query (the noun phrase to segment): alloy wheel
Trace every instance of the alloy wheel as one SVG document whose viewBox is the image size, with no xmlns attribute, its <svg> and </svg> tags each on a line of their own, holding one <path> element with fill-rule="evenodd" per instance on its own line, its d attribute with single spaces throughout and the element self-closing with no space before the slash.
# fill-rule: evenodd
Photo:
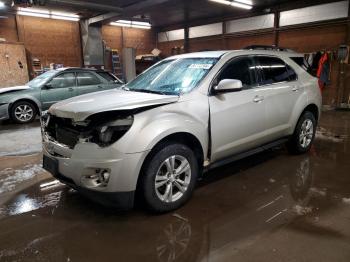
<svg viewBox="0 0 350 262">
<path fill-rule="evenodd" d="M 303 123 L 301 127 L 301 131 L 299 135 L 299 140 L 300 144 L 303 148 L 307 148 L 310 144 L 313 138 L 314 132 L 313 122 L 309 119 L 306 119 Z"/>
<path fill-rule="evenodd" d="M 178 155 L 174 155 L 169 157 L 161 164 L 155 177 L 155 188 L 156 194 L 160 200 L 167 203 L 171 203 L 176 201 L 180 199 L 184 195 L 187 190 L 191 180 L 191 167 L 188 161 L 185 157 Z"/>
</svg>

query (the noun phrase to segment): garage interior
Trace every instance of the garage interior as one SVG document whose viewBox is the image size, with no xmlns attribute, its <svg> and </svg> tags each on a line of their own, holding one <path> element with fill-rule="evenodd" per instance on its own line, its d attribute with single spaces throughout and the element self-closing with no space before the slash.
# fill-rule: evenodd
<svg viewBox="0 0 350 262">
<path fill-rule="evenodd" d="M 49 70 L 64 67 L 102 69 L 112 73 L 124 82 L 128 82 L 157 62 L 173 55 L 205 51 L 242 49 L 251 46 L 264 46 L 286 48 L 310 57 L 320 54 L 328 54 L 330 71 L 322 92 L 323 102 L 322 114 L 313 146 L 307 154 L 294 156 L 289 154 L 283 145 L 209 171 L 197 184 L 193 197 L 188 203 L 176 211 L 156 216 L 144 211 L 140 205 L 131 210 L 122 212 L 93 203 L 68 187 L 60 183 L 42 168 L 42 145 L 39 118 L 29 124 L 19 125 L 10 120 L 0 122 L 0 261 L 259 261 L 350 261 L 350 255 L 350 62 L 348 57 L 350 42 L 350 1 L 239 0 L 235 1 L 217 0 L 102 0 L 98 1 L 62 0 L 12 1 L 0 0 L 0 98 L 2 88 L 25 85 L 30 80 Z M 343 51 L 347 53 L 342 60 L 338 58 Z"/>
</svg>

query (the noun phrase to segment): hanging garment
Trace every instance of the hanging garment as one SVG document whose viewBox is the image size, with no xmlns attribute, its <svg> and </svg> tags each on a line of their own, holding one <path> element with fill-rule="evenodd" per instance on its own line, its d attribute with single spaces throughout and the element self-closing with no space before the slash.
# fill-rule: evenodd
<svg viewBox="0 0 350 262">
<path fill-rule="evenodd" d="M 330 80 L 329 76 L 330 72 L 330 62 L 329 57 L 327 53 L 326 53 L 320 58 L 319 63 L 319 65 L 317 71 L 317 76 L 319 79 L 318 83 L 321 90 L 321 91 L 323 90 L 325 86 L 330 84 Z"/>
</svg>

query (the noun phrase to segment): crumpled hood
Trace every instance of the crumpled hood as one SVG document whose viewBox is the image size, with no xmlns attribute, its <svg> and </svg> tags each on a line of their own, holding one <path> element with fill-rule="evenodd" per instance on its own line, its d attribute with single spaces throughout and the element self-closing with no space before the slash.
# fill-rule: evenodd
<svg viewBox="0 0 350 262">
<path fill-rule="evenodd" d="M 119 89 L 115 89 L 111 90 L 96 93 L 92 93 L 76 97 L 59 102 L 55 104 L 49 109 L 49 113 L 63 118 L 70 118 L 76 121 L 82 121 L 94 114 L 108 111 L 121 110 L 130 110 L 149 106 L 166 104 L 169 103 L 177 102 L 179 98 L 178 96 L 174 96 L 162 95 L 138 92 L 126 91 Z"/>
<path fill-rule="evenodd" d="M 25 90 L 30 89 L 30 87 L 28 86 L 14 86 L 16 87 L 0 88 L 0 95 L 3 94 L 11 92 Z"/>
</svg>

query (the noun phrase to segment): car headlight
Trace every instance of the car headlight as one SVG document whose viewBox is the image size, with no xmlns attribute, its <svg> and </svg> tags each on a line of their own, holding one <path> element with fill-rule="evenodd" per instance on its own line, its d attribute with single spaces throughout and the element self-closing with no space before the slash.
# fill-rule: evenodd
<svg viewBox="0 0 350 262">
<path fill-rule="evenodd" d="M 133 116 L 129 116 L 129 117 L 123 119 L 119 119 L 105 123 L 105 124 L 101 125 L 97 128 L 98 134 L 98 144 L 103 147 L 108 146 L 120 139 L 125 133 L 129 130 L 133 123 Z"/>
</svg>

